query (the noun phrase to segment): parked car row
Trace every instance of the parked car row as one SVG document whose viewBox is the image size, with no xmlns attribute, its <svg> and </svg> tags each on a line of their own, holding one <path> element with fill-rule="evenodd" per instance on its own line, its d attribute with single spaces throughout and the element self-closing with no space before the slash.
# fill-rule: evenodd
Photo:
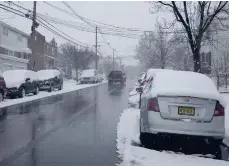
<svg viewBox="0 0 229 166">
<path fill-rule="evenodd" d="M 60 71 L 58 70 L 41 70 L 37 72 L 36 72 L 29 70 L 8 70 L 10 71 L 6 71 L 2 74 L 0 74 L 0 101 L 3 101 L 6 96 L 10 98 L 14 98 L 18 97 L 22 98 L 28 94 L 32 93 L 36 95 L 41 91 L 47 91 L 51 92 L 55 89 L 61 90 L 63 87 L 63 77 Z"/>
<path fill-rule="evenodd" d="M 152 147 L 156 145 L 156 141 L 160 140 L 160 136 L 168 137 L 183 136 L 182 138 L 191 139 L 193 138 L 198 139 L 205 139 L 212 145 L 219 145 L 221 144 L 225 134 L 225 116 L 224 108 L 222 105 L 220 95 L 213 81 L 207 76 L 203 74 L 192 72 L 178 71 L 158 69 L 149 69 L 148 71 L 140 76 L 139 82 L 141 86 L 135 90 L 141 93 L 140 103 L 140 139 L 143 145 L 151 143 Z M 144 78 L 140 77 L 144 74 Z"/>
</svg>

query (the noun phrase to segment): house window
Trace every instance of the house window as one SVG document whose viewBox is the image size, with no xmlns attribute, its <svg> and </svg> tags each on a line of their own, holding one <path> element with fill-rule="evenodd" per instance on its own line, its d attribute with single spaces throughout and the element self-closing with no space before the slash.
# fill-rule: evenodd
<svg viewBox="0 0 229 166">
<path fill-rule="evenodd" d="M 22 37 L 19 33 L 18 38 L 17 36 L 18 41 L 22 42 Z"/>
<path fill-rule="evenodd" d="M 20 52 L 16 52 L 14 53 L 15 57 L 20 58 L 22 58 L 22 53 Z"/>
<path fill-rule="evenodd" d="M 8 29 L 5 27 L 3 27 L 3 32 L 4 36 L 8 36 Z"/>
</svg>

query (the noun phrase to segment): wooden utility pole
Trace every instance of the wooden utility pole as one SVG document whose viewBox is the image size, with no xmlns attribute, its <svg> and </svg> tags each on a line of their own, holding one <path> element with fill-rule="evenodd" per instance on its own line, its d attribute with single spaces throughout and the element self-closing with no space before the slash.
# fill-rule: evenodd
<svg viewBox="0 0 229 166">
<path fill-rule="evenodd" d="M 35 39 L 36 33 L 35 31 L 37 26 L 38 26 L 36 22 L 36 3 L 38 2 L 34 1 L 33 10 L 32 26 L 31 29 L 32 33 L 31 33 L 32 49 L 32 55 L 31 62 L 32 70 L 35 70 L 36 60 L 36 56 L 35 51 L 34 47 L 35 49 Z"/>
<path fill-rule="evenodd" d="M 97 34 L 97 30 L 98 28 L 96 25 L 96 39 L 95 43 L 96 41 L 95 46 L 96 55 L 95 60 L 95 69 L 98 70 L 98 57 L 97 53 L 98 47 L 97 49 L 98 45 Z"/>
</svg>

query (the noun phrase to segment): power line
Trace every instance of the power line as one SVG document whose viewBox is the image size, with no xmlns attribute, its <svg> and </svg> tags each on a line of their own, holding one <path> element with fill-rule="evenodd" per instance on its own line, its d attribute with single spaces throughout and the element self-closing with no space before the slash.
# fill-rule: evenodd
<svg viewBox="0 0 229 166">
<path fill-rule="evenodd" d="M 81 20 L 89 25 L 93 27 L 96 27 L 93 25 L 89 22 L 83 17 L 78 14 L 66 1 L 62 1 L 62 3 L 64 3 L 76 16 Z"/>
<path fill-rule="evenodd" d="M 88 44 L 81 42 L 73 38 L 65 33 L 54 26 L 44 19 L 42 18 L 43 17 L 37 16 L 49 25 L 56 29 L 58 31 L 71 39 L 77 41 L 75 42 L 81 43 L 78 45 L 82 44 L 88 46 L 90 46 Z"/>
<path fill-rule="evenodd" d="M 77 45 L 79 45 L 86 48 L 86 46 L 90 46 L 82 42 L 78 41 L 65 33 L 60 30 L 45 20 L 41 17 L 39 16 L 40 19 L 41 19 L 48 24 L 54 28 L 61 33 L 65 35 L 65 36 L 62 35 L 57 32 L 51 28 L 49 27 L 40 20 L 39 21 L 41 23 L 42 27 L 43 27 L 49 30 L 58 36 L 73 43 Z M 5 6 L 6 8 L 10 8 L 8 9 L 3 8 L 3 9 L 13 13 L 20 16 L 30 19 L 33 19 L 28 17 L 31 16 L 27 14 L 27 17 L 26 14 L 19 10 L 3 5 L 1 6 Z M 14 10 L 18 12 L 23 13 L 24 15 L 11 11 Z M 23 7 L 22 7 L 24 10 L 29 11 L 30 11 L 30 10 Z M 17 5 L 18 7 L 21 5 Z M 9 10 L 10 9 L 12 10 Z M 68 37 L 65 37 L 66 36 Z M 71 39 L 68 39 L 69 38 Z M 75 42 L 76 41 L 78 42 Z"/>
<path fill-rule="evenodd" d="M 151 32 L 147 30 L 143 30 L 136 28 L 127 28 L 113 25 L 104 23 L 90 19 L 83 17 L 77 14 L 79 18 L 80 17 L 83 18 L 85 20 L 93 22 L 97 24 L 99 24 L 104 25 L 108 27 L 112 27 L 117 29 L 121 29 L 130 31 L 139 32 Z M 76 17 L 75 15 L 65 10 L 54 5 L 44 1 L 44 3 L 45 3 L 50 6 L 58 10 L 67 14 L 71 16 Z M 96 25 L 99 26 L 101 25 Z"/>
<path fill-rule="evenodd" d="M 52 17 L 41 14 L 37 14 L 44 18 L 45 16 L 45 19 L 51 21 L 56 24 L 56 23 L 61 24 L 66 26 L 67 24 L 68 26 L 69 27 L 74 28 L 78 30 L 83 31 L 95 33 L 94 31 L 94 27 L 92 30 L 91 28 L 80 25 L 81 26 L 77 25 L 72 25 L 74 24 L 67 22 L 69 21 L 65 21 Z M 106 31 L 102 31 L 105 32 L 101 34 L 103 34 L 115 36 L 117 36 L 129 38 L 138 38 L 137 34 L 128 34 L 124 32 L 126 34 L 122 34 L 122 32 L 120 31 L 116 31 L 115 29 L 115 32 L 109 31 L 109 29 Z M 25 8 L 12 2 L 10 3 L 20 8 L 29 12 L 31 12 L 31 10 Z M 84 20 L 83 17 L 78 15 L 75 11 L 74 11 L 78 16 L 76 17 L 79 18 L 85 22 L 85 18 Z M 87 21 L 86 22 L 87 24 L 91 24 Z M 72 7 L 71 10 L 73 10 Z"/>
</svg>

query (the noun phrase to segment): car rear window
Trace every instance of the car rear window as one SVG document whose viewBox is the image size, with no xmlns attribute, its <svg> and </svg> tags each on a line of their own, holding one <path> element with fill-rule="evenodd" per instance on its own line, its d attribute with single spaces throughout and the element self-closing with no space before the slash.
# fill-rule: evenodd
<svg viewBox="0 0 229 166">
<path fill-rule="evenodd" d="M 112 71 L 109 75 L 109 77 L 122 77 L 123 73 L 120 71 Z"/>
</svg>

